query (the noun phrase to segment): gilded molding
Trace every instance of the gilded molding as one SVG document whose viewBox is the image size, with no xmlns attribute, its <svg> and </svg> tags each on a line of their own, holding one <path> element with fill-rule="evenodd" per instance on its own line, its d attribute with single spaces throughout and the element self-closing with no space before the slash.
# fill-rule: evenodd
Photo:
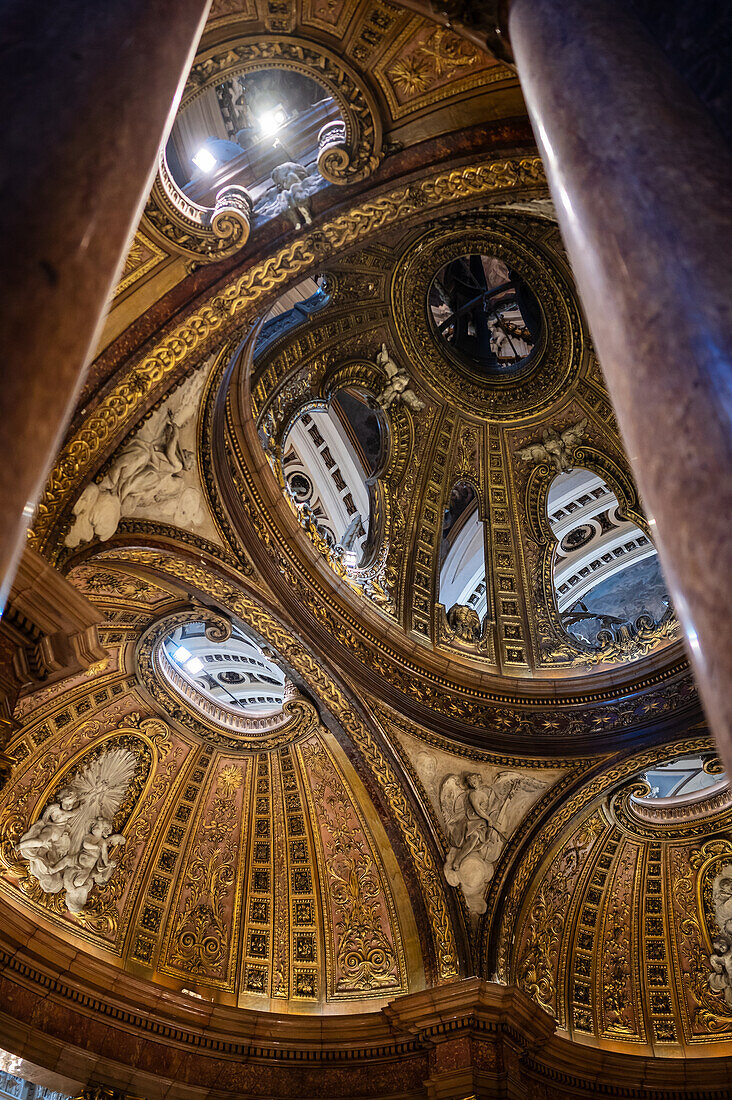
<svg viewBox="0 0 732 1100">
<path fill-rule="evenodd" d="M 32 545 L 58 553 L 53 529 L 81 484 L 92 475 L 102 452 L 110 453 L 134 425 L 139 409 L 163 393 L 168 380 L 193 356 L 199 361 L 214 339 L 224 341 L 235 328 L 249 324 L 274 293 L 343 250 L 404 219 L 451 203 L 518 188 L 534 189 L 546 187 L 540 157 L 529 157 L 489 162 L 437 174 L 425 180 L 394 188 L 349 210 L 287 243 L 269 258 L 253 262 L 250 268 L 205 302 L 171 332 L 122 379 L 90 413 L 76 434 L 65 444 L 52 471 L 30 533 Z"/>
</svg>

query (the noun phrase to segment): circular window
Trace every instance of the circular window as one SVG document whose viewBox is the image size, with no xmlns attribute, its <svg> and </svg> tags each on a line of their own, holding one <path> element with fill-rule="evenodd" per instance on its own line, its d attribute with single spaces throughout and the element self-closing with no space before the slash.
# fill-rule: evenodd
<svg viewBox="0 0 732 1100">
<path fill-rule="evenodd" d="M 645 798 L 649 799 L 690 798 L 694 796 L 705 796 L 710 789 L 726 782 L 726 775 L 715 768 L 710 770 L 709 762 L 700 756 L 685 756 L 660 764 L 644 773 L 644 778 L 650 789 Z"/>
<path fill-rule="evenodd" d="M 594 526 L 590 524 L 582 524 L 568 533 L 561 541 L 561 549 L 568 553 L 575 551 L 582 548 L 590 542 L 596 534 L 596 530 Z"/>
<path fill-rule="evenodd" d="M 541 335 L 541 313 L 536 297 L 521 275 L 496 256 L 473 253 L 463 255 L 445 264 L 436 274 L 429 289 L 428 302 L 432 322 L 439 341 L 467 365 L 487 377 L 500 377 L 517 372 L 529 361 Z"/>
<path fill-rule="evenodd" d="M 236 714 L 254 717 L 265 717 L 281 713 L 285 687 L 285 674 L 258 644 L 237 627 L 233 628 L 231 635 L 226 641 L 219 642 L 211 641 L 206 635 L 206 625 L 202 622 L 187 622 L 177 627 L 162 640 L 161 647 L 170 668 L 205 699 Z"/>
<path fill-rule="evenodd" d="M 299 472 L 292 475 L 288 480 L 288 485 L 293 497 L 297 503 L 301 503 L 309 501 L 313 494 L 313 487 L 309 479 L 305 474 Z"/>
<path fill-rule="evenodd" d="M 232 76 L 198 94 L 179 111 L 166 146 L 166 159 L 171 176 L 185 196 L 199 203 L 212 204 L 218 189 L 234 182 L 252 190 L 270 175 L 272 169 L 287 160 L 306 164 L 317 156 L 319 133 L 324 125 L 340 119 L 340 109 L 322 84 L 300 73 L 283 68 L 268 68 Z"/>
</svg>

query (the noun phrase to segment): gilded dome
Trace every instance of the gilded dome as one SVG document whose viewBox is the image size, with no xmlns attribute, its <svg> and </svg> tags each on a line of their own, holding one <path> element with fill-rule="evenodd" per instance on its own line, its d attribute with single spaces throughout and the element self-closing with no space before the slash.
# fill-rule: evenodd
<svg viewBox="0 0 732 1100">
<path fill-rule="evenodd" d="M 131 1099 L 461 1096 L 589 1097 L 601 1085 L 635 1097 L 640 1079 L 666 1100 L 724 1096 L 732 1031 L 732 798 L 703 716 L 656 547 L 654 519 L 644 512 L 564 246 L 515 72 L 485 22 L 496 5 L 445 4 L 446 14 L 413 0 L 214 0 L 97 349 L 30 528 L 23 578 L 0 625 L 13 703 L 0 718 L 0 1044 L 79 1086 L 126 1088 Z"/>
</svg>

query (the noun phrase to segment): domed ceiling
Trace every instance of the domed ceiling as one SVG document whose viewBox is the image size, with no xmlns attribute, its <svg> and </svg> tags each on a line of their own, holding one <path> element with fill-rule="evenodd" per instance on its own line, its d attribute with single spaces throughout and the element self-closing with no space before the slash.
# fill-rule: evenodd
<svg viewBox="0 0 732 1100">
<path fill-rule="evenodd" d="M 298 1018 L 314 1046 L 347 1016 L 365 1045 L 383 1011 L 394 1063 L 351 1087 L 384 1096 L 408 1043 L 398 1000 L 476 976 L 518 989 L 570 1043 L 669 1059 L 726 1053 L 731 1035 L 726 882 L 732 861 L 729 791 L 702 717 L 666 586 L 578 299 L 512 70 L 422 14 L 392 4 L 219 2 L 214 6 L 86 385 L 34 520 L 30 542 L 88 604 L 106 656 L 81 672 L 27 683 L 14 714 L 11 778 L 0 791 L 0 892 L 7 920 L 1 964 L 18 1020 L 74 1050 L 86 1043 L 62 1014 L 38 1026 L 50 966 L 63 973 L 95 1025 L 115 1036 L 114 1065 L 131 1065 L 169 1012 L 174 1043 L 207 1041 L 228 1074 L 221 1093 L 261 1095 L 245 1076 L 242 1034 L 268 1035 L 272 1019 Z M 275 183 L 280 151 L 252 126 L 255 100 L 307 162 L 305 175 Z M 210 126 L 211 176 L 195 165 L 203 123 Z M 668 796 L 667 768 L 706 779 Z M 281 1065 L 271 1095 L 294 1094 Z"/>
</svg>

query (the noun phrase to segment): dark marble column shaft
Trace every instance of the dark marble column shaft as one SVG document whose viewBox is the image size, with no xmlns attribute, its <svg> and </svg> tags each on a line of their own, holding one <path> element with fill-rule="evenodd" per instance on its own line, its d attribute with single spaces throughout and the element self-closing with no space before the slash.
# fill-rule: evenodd
<svg viewBox="0 0 732 1100">
<path fill-rule="evenodd" d="M 706 712 L 728 769 L 732 767 L 732 157 L 714 123 L 635 18 L 619 0 L 511 0 L 509 32 L 521 82 L 579 290 L 674 603 L 682 621 Z"/>
<path fill-rule="evenodd" d="M 65 428 L 113 288 L 152 179 L 158 149 L 171 121 L 211 0 L 6 0 L 0 12 L 0 101 L 3 107 L 0 134 L 0 326 L 2 341 L 0 371 L 0 608 L 4 604 L 30 516 Z"/>
</svg>

